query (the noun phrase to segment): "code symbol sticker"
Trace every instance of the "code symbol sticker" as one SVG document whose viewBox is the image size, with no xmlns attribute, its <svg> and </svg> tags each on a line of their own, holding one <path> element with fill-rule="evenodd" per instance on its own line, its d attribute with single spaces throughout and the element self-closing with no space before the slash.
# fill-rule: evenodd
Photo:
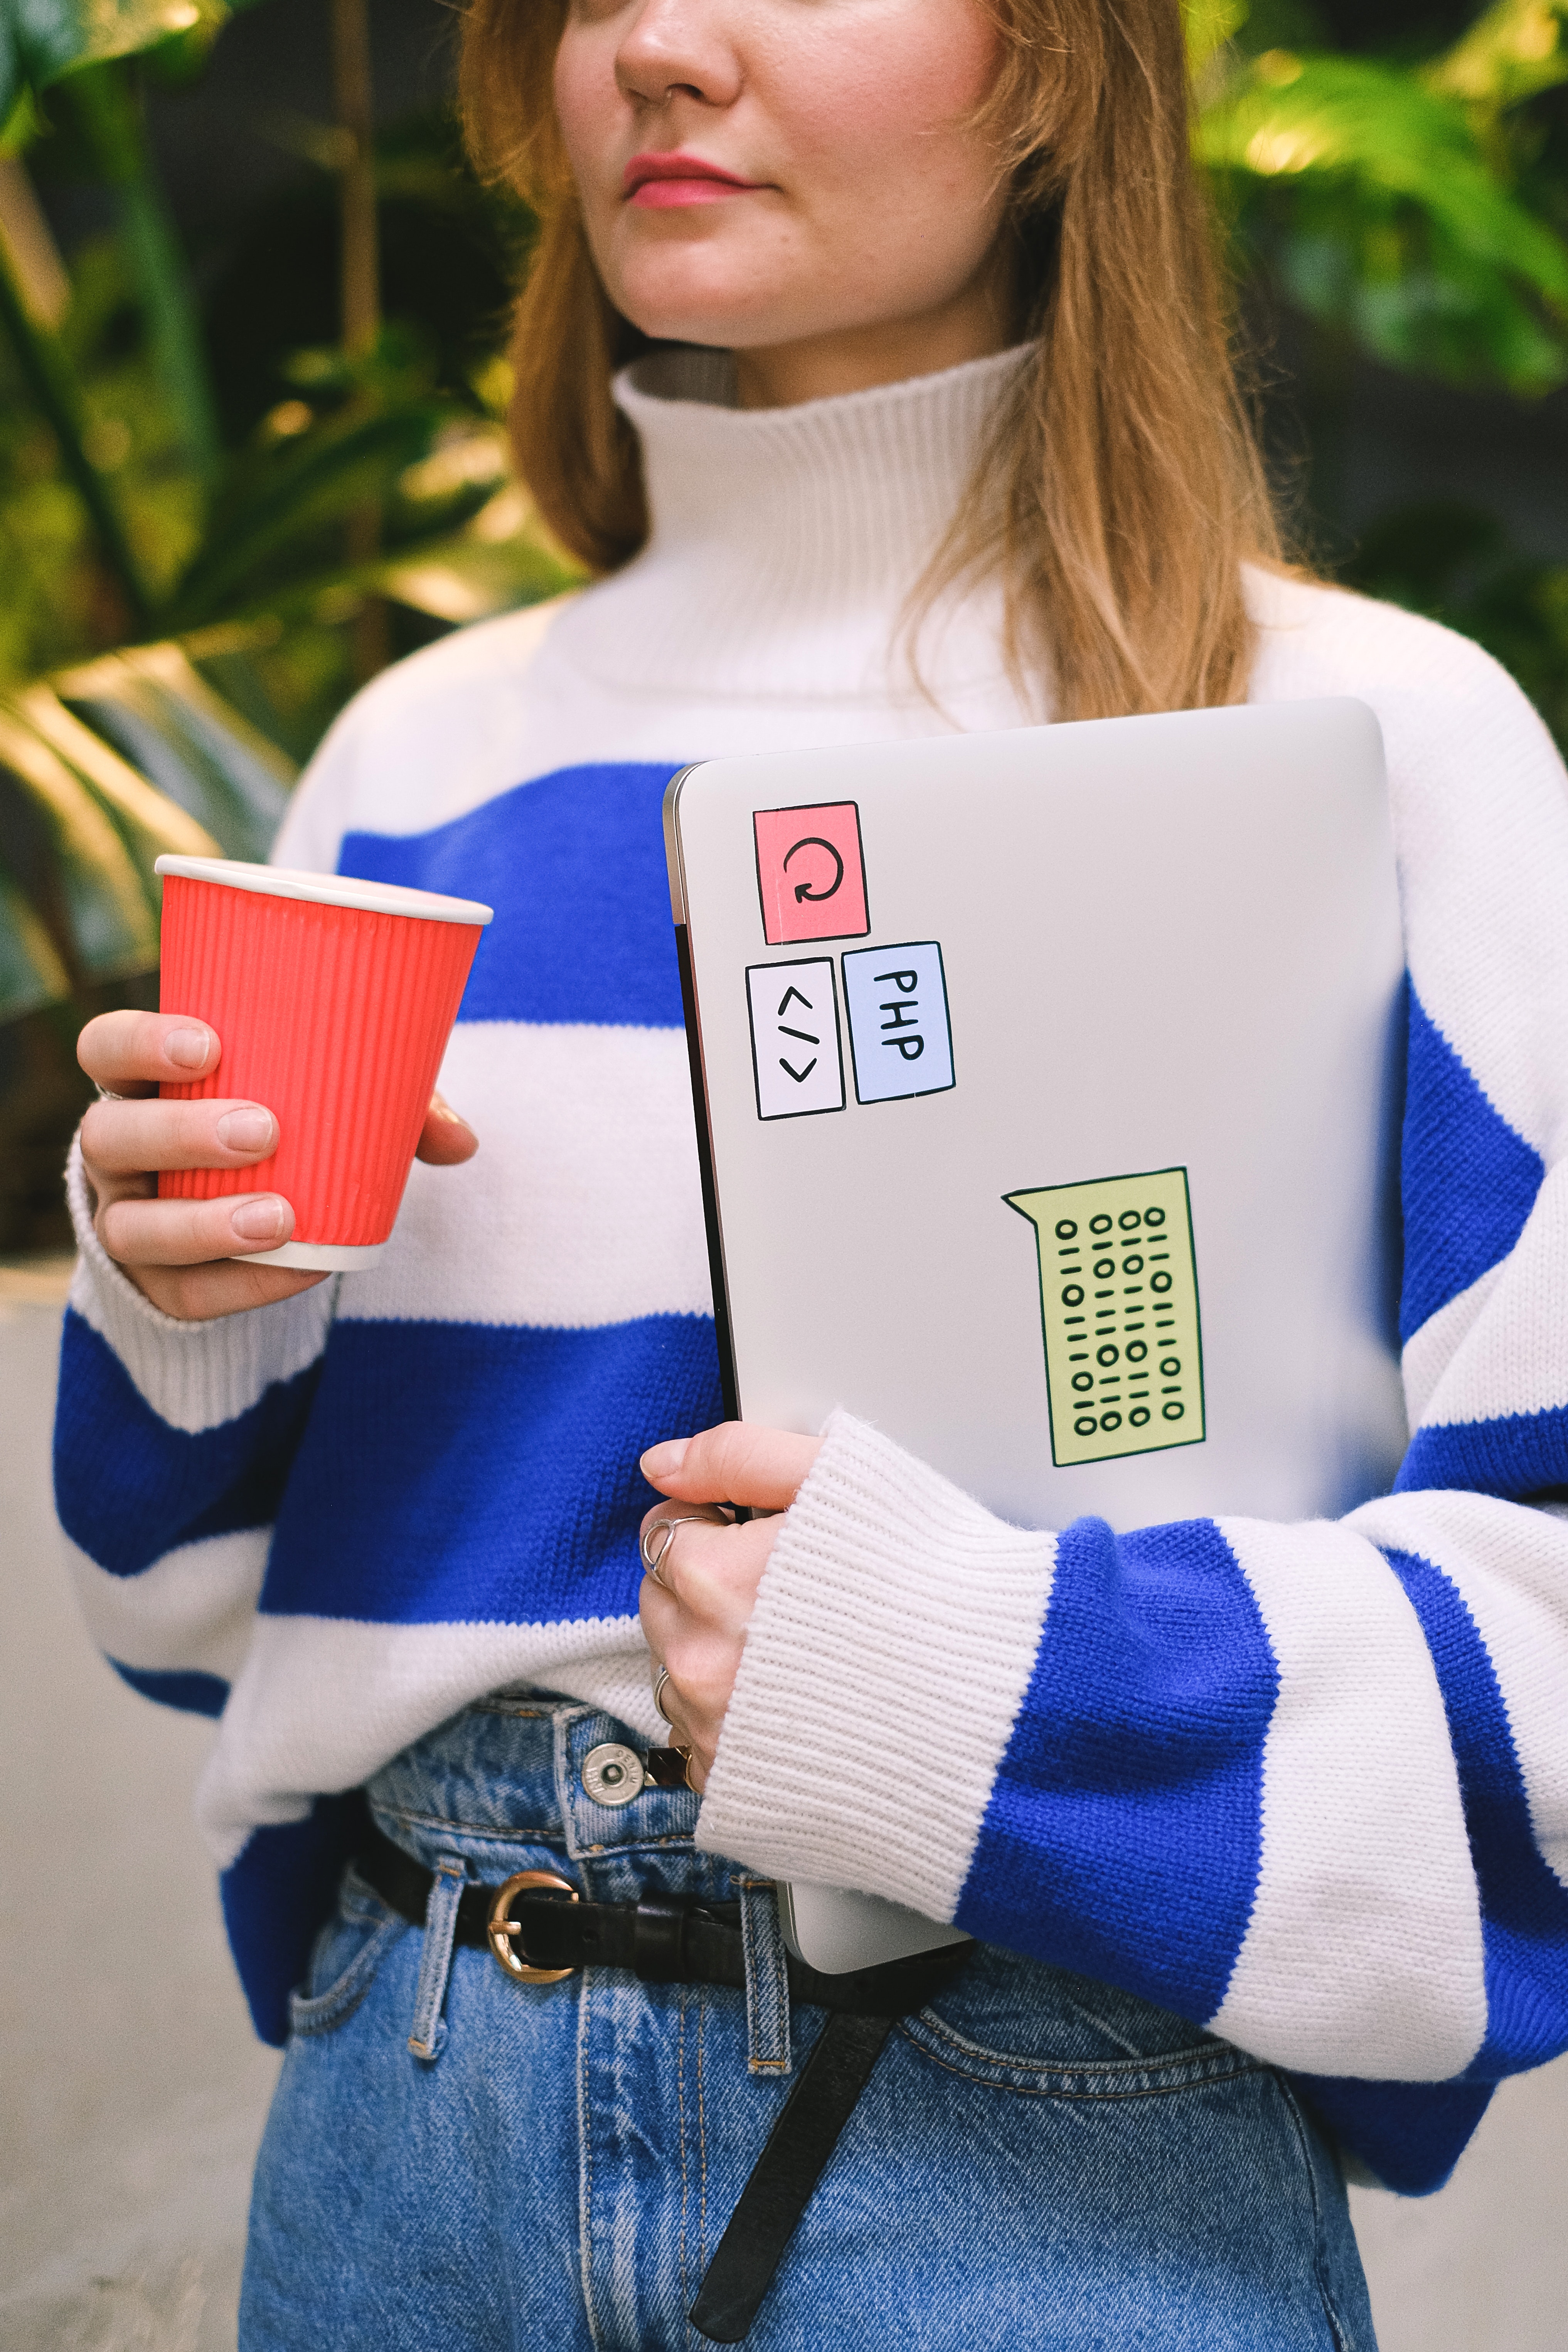
<svg viewBox="0 0 1568 2352">
<path fill-rule="evenodd" d="M 833 958 L 748 967 L 746 977 L 758 1115 L 763 1121 L 842 1109 L 846 1104 Z"/>
<path fill-rule="evenodd" d="M 1200 1316 L 1186 1170 L 1175 1169 L 1016 1192 L 1003 1198 L 1036 1227 L 1053 1461 L 1063 1467 L 1203 1442 L 1205 1433 Z"/>
</svg>

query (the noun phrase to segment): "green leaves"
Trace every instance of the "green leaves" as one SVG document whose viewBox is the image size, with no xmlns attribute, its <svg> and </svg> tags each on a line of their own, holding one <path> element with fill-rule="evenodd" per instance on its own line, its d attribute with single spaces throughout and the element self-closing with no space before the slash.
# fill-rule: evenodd
<svg viewBox="0 0 1568 2352">
<path fill-rule="evenodd" d="M 1494 114 L 1517 106 L 1568 79 L 1568 0 L 1496 0 L 1451 49 L 1426 69 L 1423 78 L 1430 89 Z"/>
<path fill-rule="evenodd" d="M 1385 361 L 1459 379 L 1500 379 L 1517 393 L 1537 394 L 1568 379 L 1568 247 L 1520 196 L 1474 107 L 1453 93 L 1458 79 L 1469 95 L 1501 89 L 1519 63 L 1521 0 L 1505 0 L 1486 42 L 1466 43 L 1423 77 L 1369 58 L 1271 51 L 1251 61 L 1236 61 L 1197 121 L 1196 152 L 1226 190 L 1237 226 L 1271 264 L 1290 299 Z M 1548 62 L 1542 26 L 1555 44 L 1559 16 L 1544 0 L 1531 0 L 1536 88 Z"/>
<path fill-rule="evenodd" d="M 76 1000 L 96 985 L 151 973 L 158 966 L 160 888 L 152 869 L 161 853 L 264 858 L 286 803 L 294 772 L 281 754 L 203 681 L 179 647 L 165 644 L 106 657 L 0 701 L 0 1024 L 46 1005 Z"/>
<path fill-rule="evenodd" d="M 1217 51 L 1241 30 L 1250 14 L 1248 0 L 1183 0 L 1183 16 L 1191 70 L 1194 78 L 1199 77 Z"/>
<path fill-rule="evenodd" d="M 28 91 L 40 91 L 79 66 L 143 51 L 206 24 L 216 28 L 230 13 L 223 0 L 5 0 L 0 14 L 0 123 L 6 122 Z"/>
<path fill-rule="evenodd" d="M 159 957 L 156 910 L 150 865 L 143 879 L 121 824 L 79 771 L 39 738 L 15 712 L 0 713 L 0 870 L 30 904 L 71 993 L 92 982 L 123 978 L 155 968 Z M 22 1003 L 0 1005 L 0 1018 L 47 1000 L 30 991 Z M 52 969 L 35 956 L 36 980 L 40 986 Z"/>
<path fill-rule="evenodd" d="M 158 842 L 151 856 L 176 845 L 176 835 L 212 841 L 208 854 L 264 860 L 286 809 L 295 771 L 280 751 L 204 681 L 179 646 L 165 644 L 117 653 L 62 674 L 22 697 L 19 709 L 37 732 L 68 758 L 147 844 Z"/>
</svg>

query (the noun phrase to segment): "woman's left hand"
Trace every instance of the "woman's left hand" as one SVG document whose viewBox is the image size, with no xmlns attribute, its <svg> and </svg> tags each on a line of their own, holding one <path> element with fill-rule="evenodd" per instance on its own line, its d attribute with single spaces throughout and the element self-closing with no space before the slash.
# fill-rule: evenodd
<svg viewBox="0 0 1568 2352">
<path fill-rule="evenodd" d="M 654 1660 L 668 1669 L 660 1697 L 676 1739 L 691 1749 L 690 1780 L 700 1791 L 705 1785 L 728 1707 L 759 1585 L 779 1528 L 776 1517 L 729 1525 L 710 1517 L 682 1523 L 660 1543 L 648 1530 L 681 1517 L 683 1511 L 725 1503 L 778 1514 L 788 1508 L 818 1452 L 820 1440 L 742 1423 L 728 1423 L 691 1437 L 654 1445 L 640 1458 L 643 1475 L 668 1499 L 646 1515 L 641 1535 L 658 1560 L 658 1575 L 646 1574 L 639 1601 L 643 1630 Z"/>
</svg>

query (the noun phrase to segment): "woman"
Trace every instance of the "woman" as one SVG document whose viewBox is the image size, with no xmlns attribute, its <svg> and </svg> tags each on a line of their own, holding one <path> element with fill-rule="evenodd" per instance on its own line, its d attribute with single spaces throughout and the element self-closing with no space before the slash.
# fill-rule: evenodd
<svg viewBox="0 0 1568 2352">
<path fill-rule="evenodd" d="M 1568 1484 L 1561 1187 L 1568 807 L 1545 730 L 1493 664 L 1435 626 L 1288 575 L 1230 376 L 1188 149 L 1177 0 L 477 0 L 466 24 L 466 103 L 478 149 L 540 204 L 544 227 L 516 331 L 518 461 L 550 523 L 603 579 L 575 601 L 465 632 L 379 680 L 335 728 L 284 826 L 280 862 L 412 882 L 497 904 L 443 1078 L 485 1142 L 437 1103 L 386 1263 L 335 1284 L 243 1260 L 291 1233 L 287 1201 L 157 1202 L 153 1169 L 261 1163 L 277 1131 L 265 1106 L 137 1099 L 215 1065 L 223 1042 L 195 1019 L 117 1013 L 84 1032 L 81 1059 L 102 1088 L 70 1171 L 83 1255 L 62 1359 L 58 1490 L 89 1616 L 121 1672 L 154 1695 L 222 1712 L 200 1804 L 259 2027 L 289 2045 L 257 2179 L 241 2336 L 260 2348 L 693 2345 L 688 2309 L 793 2082 L 858 2031 L 783 1954 L 771 1880 L 797 1874 L 880 1892 L 977 1937 L 960 1969 L 865 1995 L 856 2102 L 750 2330 L 757 2347 L 1371 2346 L 1343 2168 L 1417 2190 L 1446 2176 L 1498 2079 L 1566 2043 L 1568 1538 L 1550 1495 Z M 703 754 L 1339 692 L 1371 702 L 1387 739 L 1411 975 L 1404 1332 L 1414 1440 L 1398 1486 L 1337 1526 L 1011 1530 L 842 1413 L 821 1439 L 722 1427 L 658 812 L 668 775 Z M 749 2204 L 698 2320 L 726 2341 L 743 2325 L 794 2210 Z M 588 1903 L 604 1966 L 546 1896 L 521 1896 L 485 1949 L 492 1891 L 534 1870 Z M 668 1781 L 667 1721 L 689 1758 L 690 1789 Z M 783 1514 L 731 1526 L 721 1501 Z"/>
</svg>

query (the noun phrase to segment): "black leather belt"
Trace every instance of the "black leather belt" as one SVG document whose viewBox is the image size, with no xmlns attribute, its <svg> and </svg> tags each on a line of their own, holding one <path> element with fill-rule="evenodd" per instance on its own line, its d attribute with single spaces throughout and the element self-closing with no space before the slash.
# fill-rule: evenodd
<svg viewBox="0 0 1568 2352">
<path fill-rule="evenodd" d="M 688 2317 L 711 2341 L 732 2345 L 744 2339 L 787 2243 L 895 2021 L 924 2005 L 963 1966 L 970 1948 L 963 1945 L 843 1975 L 826 1975 L 786 1954 L 791 1999 L 831 2012 L 783 2106 L 710 2263 Z M 522 1981 L 549 1982 L 585 1967 L 624 1968 L 648 1983 L 709 1983 L 743 1989 L 745 1974 L 739 1905 L 647 1892 L 637 1902 L 603 1904 L 576 1901 L 567 1883 L 540 1872 L 521 1874 L 501 1887 L 465 1886 L 458 1906 L 455 1940 L 491 1951 L 508 1973 Z M 423 1927 L 434 1876 L 366 1820 L 361 1830 L 354 1866 L 384 1900 L 412 1924 Z"/>
</svg>

